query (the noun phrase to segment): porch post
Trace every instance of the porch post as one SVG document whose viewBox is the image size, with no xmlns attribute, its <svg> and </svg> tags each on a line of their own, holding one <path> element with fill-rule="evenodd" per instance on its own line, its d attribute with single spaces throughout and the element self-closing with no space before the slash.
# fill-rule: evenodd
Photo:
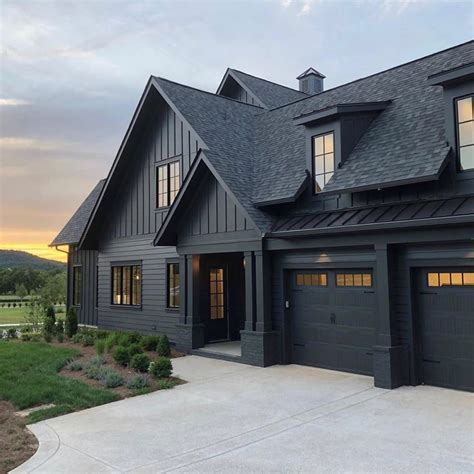
<svg viewBox="0 0 474 474">
<path fill-rule="evenodd" d="M 375 244 L 376 266 L 376 270 L 375 281 L 377 305 L 377 318 L 375 322 L 375 328 L 376 332 L 375 336 L 374 359 L 374 382 L 376 387 L 385 388 L 395 388 L 405 383 L 403 371 L 403 367 L 407 366 L 408 358 L 406 349 L 398 344 L 397 339 L 395 323 L 395 317 L 393 311 L 393 290 L 391 286 L 394 278 L 391 278 L 393 271 L 393 255 L 391 249 L 385 244 Z"/>
<path fill-rule="evenodd" d="M 249 251 L 244 252 L 245 264 L 245 331 L 254 331 L 255 329 L 254 321 L 255 315 L 255 294 L 254 289 L 255 269 L 254 256 L 253 252 Z"/>
<path fill-rule="evenodd" d="M 269 257 L 260 250 L 255 252 L 255 283 L 256 305 L 256 331 L 266 332 L 271 330 L 271 290 L 270 285 L 271 273 L 271 269 Z"/>
<path fill-rule="evenodd" d="M 176 346 L 179 349 L 187 352 L 204 345 L 204 331 L 199 312 L 200 257 L 199 255 L 182 255 L 179 260 L 180 276 L 180 309 L 179 324 L 177 325 Z"/>
</svg>

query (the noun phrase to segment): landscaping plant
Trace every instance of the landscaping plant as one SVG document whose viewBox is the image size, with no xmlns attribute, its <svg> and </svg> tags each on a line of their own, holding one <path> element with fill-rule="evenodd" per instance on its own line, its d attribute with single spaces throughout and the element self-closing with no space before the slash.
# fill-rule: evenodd
<svg viewBox="0 0 474 474">
<path fill-rule="evenodd" d="M 78 325 L 77 314 L 75 307 L 70 307 L 67 312 L 66 316 L 65 325 L 65 330 L 67 338 L 71 338 L 77 333 L 78 329 Z"/>
<path fill-rule="evenodd" d="M 142 338 L 141 343 L 144 350 L 149 351 L 156 351 L 159 340 L 159 336 L 155 336 L 147 335 Z"/>
<path fill-rule="evenodd" d="M 114 333 L 112 333 L 107 336 L 105 340 L 105 348 L 108 353 L 110 353 L 116 344 L 117 339 L 117 335 Z"/>
<path fill-rule="evenodd" d="M 164 335 L 160 337 L 157 347 L 157 352 L 159 356 L 168 357 L 169 357 L 171 352 L 169 339 L 168 339 L 167 335 Z"/>
<path fill-rule="evenodd" d="M 58 319 L 56 323 L 55 331 L 58 342 L 62 343 L 64 340 L 64 323 L 62 319 Z"/>
<path fill-rule="evenodd" d="M 104 354 L 106 346 L 106 340 L 104 339 L 96 339 L 95 344 L 96 351 L 99 356 L 100 354 L 100 356 Z"/>
<path fill-rule="evenodd" d="M 55 331 L 55 323 L 56 323 L 55 319 L 54 308 L 52 307 L 48 307 L 47 311 L 44 317 L 43 324 L 43 335 L 46 342 L 51 342 L 53 336 Z"/>
<path fill-rule="evenodd" d="M 68 362 L 65 367 L 67 370 L 74 371 L 80 371 L 84 368 L 83 367 L 82 363 L 78 360 L 72 360 Z"/>
<path fill-rule="evenodd" d="M 95 338 L 93 334 L 87 333 L 83 333 L 81 341 L 83 346 L 93 346 L 95 342 Z"/>
<path fill-rule="evenodd" d="M 142 373 L 146 373 L 147 372 L 150 365 L 150 361 L 149 357 L 144 354 L 138 353 L 140 354 L 135 354 L 131 359 L 130 363 L 130 367 L 135 370 Z"/>
<path fill-rule="evenodd" d="M 115 348 L 113 355 L 114 360 L 120 365 L 125 366 L 129 363 L 131 358 L 130 353 L 127 347 L 123 346 L 119 346 Z"/>
<path fill-rule="evenodd" d="M 124 384 L 124 380 L 121 374 L 111 369 L 104 368 L 99 376 L 99 381 L 107 388 L 114 388 L 120 386 Z"/>
<path fill-rule="evenodd" d="M 158 378 L 166 378 L 171 376 L 172 370 L 172 364 L 170 359 L 166 357 L 160 357 L 155 361 L 151 362 L 149 368 L 149 372 L 153 375 Z"/>
<path fill-rule="evenodd" d="M 146 374 L 138 374 L 134 376 L 133 376 L 127 380 L 126 385 L 127 388 L 135 390 L 139 390 L 148 387 L 150 382 L 149 381 L 149 376 Z"/>
<path fill-rule="evenodd" d="M 133 343 L 128 346 L 128 350 L 130 354 L 131 357 L 135 356 L 134 355 L 143 353 L 143 349 L 141 345 L 138 343 Z"/>
</svg>

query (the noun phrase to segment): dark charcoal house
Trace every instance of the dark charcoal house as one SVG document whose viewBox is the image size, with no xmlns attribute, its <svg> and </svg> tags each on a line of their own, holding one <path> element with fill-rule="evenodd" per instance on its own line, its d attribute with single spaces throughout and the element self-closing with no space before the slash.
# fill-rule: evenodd
<svg viewBox="0 0 474 474">
<path fill-rule="evenodd" d="M 473 391 L 474 385 L 474 42 L 469 42 L 329 90 L 323 90 L 324 76 L 312 67 L 299 76 L 299 91 L 229 68 L 215 94 L 151 76 L 107 178 L 99 183 L 51 245 L 69 245 L 69 278 L 68 305 L 76 305 L 81 323 L 112 329 L 167 334 L 177 347 L 188 352 L 242 361 L 260 366 L 295 363 L 374 376 L 375 386 L 390 388 L 424 383 Z"/>
</svg>

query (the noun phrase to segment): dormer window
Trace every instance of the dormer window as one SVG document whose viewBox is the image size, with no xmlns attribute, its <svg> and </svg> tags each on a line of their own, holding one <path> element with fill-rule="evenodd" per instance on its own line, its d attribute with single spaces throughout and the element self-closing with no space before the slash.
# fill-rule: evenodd
<svg viewBox="0 0 474 474">
<path fill-rule="evenodd" d="M 460 170 L 469 170 L 474 169 L 474 95 L 471 96 L 460 98 L 456 100 L 456 110 L 458 148 L 459 164 Z"/>
<path fill-rule="evenodd" d="M 333 175 L 335 166 L 334 141 L 334 132 L 330 132 L 325 134 L 313 137 L 313 161 L 315 185 L 315 193 L 322 191 L 324 187 Z"/>
</svg>

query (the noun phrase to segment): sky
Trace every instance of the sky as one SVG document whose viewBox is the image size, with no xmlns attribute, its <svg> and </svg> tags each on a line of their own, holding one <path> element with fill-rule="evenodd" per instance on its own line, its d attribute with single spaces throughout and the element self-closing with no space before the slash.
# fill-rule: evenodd
<svg viewBox="0 0 474 474">
<path fill-rule="evenodd" d="M 64 260 L 65 255 L 47 247 L 97 182 L 107 175 L 148 78 L 152 74 L 214 92 L 228 66 L 289 86 L 297 88 L 296 76 L 311 66 L 326 75 L 325 88 L 333 87 L 472 39 L 474 35 L 474 2 L 470 0 L 369 1 L 307 0 L 176 0 L 172 1 L 66 0 L 56 1 L 0 0 L 0 248 L 24 250 L 44 257 Z"/>
</svg>

